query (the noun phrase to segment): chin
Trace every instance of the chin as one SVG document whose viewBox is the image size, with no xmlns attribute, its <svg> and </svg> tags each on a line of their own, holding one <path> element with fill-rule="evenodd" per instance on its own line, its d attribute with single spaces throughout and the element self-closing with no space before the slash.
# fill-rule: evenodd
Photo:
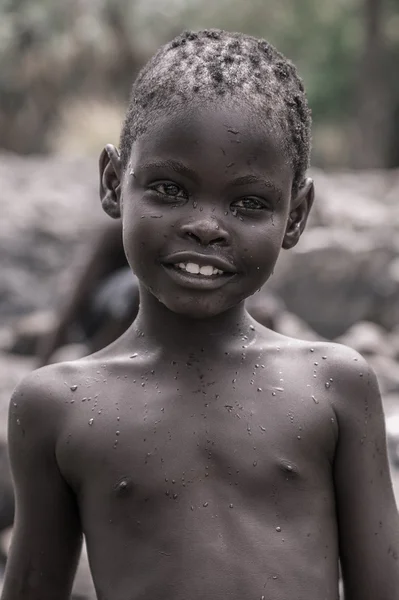
<svg viewBox="0 0 399 600">
<path fill-rule="evenodd" d="M 226 305 L 216 301 L 208 301 L 193 299 L 189 302 L 167 301 L 161 300 L 165 307 L 172 312 L 183 317 L 198 320 L 214 318 L 230 309 L 233 305 Z"/>
</svg>

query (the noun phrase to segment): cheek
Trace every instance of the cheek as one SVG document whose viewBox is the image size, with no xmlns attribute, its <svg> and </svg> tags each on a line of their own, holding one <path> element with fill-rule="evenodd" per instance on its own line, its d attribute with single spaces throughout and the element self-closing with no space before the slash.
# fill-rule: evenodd
<svg viewBox="0 0 399 600">
<path fill-rule="evenodd" d="M 173 231 L 173 223 L 169 223 L 168 214 L 161 214 L 159 210 L 153 210 L 139 202 L 135 205 L 131 205 L 123 211 L 122 224 L 123 245 L 127 259 L 132 269 L 136 274 L 144 279 L 151 269 L 151 264 L 156 264 L 160 257 L 164 253 L 164 249 L 171 231 Z"/>
<path fill-rule="evenodd" d="M 248 236 L 248 242 L 245 247 L 242 256 L 244 263 L 248 266 L 248 270 L 252 272 L 257 271 L 261 274 L 267 274 L 272 270 L 280 252 L 284 235 L 284 229 L 281 224 L 276 222 L 273 224 L 269 224 L 263 228 L 257 227 L 254 231 L 252 236 Z"/>
<path fill-rule="evenodd" d="M 154 249 L 154 242 L 158 241 L 150 227 L 150 219 L 143 215 L 139 215 L 134 209 L 124 210 L 122 221 L 122 227 L 123 245 L 127 259 L 134 272 L 138 274 L 151 249 Z"/>
</svg>

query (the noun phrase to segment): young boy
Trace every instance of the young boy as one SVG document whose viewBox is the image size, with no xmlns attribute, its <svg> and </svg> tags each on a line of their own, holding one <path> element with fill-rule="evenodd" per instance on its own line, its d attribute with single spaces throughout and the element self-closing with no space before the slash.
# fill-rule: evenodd
<svg viewBox="0 0 399 600">
<path fill-rule="evenodd" d="M 131 268 L 139 279 L 141 304 L 137 318 L 125 335 L 103 350 L 79 361 L 48 366 L 31 374 L 17 388 L 10 405 L 9 446 L 16 491 L 16 522 L 2 600 L 64 600 L 68 599 L 84 533 L 98 599 L 105 600 L 336 600 L 338 596 L 338 558 L 341 562 L 347 600 L 397 600 L 399 596 L 399 526 L 387 463 L 383 413 L 376 378 L 360 355 L 345 347 L 326 343 L 313 344 L 284 337 L 261 326 L 244 310 L 244 301 L 271 276 L 281 248 L 293 248 L 303 231 L 313 200 L 313 183 L 306 175 L 310 144 L 310 117 L 302 85 L 293 66 L 267 42 L 218 30 L 183 34 L 161 49 L 137 77 L 121 138 L 121 152 L 108 145 L 100 158 L 102 208 L 113 218 L 122 218 L 124 247 Z"/>
</svg>

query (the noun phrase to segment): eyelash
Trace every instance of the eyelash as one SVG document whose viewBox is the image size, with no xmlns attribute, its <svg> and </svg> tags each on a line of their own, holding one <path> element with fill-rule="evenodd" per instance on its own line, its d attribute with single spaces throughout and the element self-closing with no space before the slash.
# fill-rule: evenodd
<svg viewBox="0 0 399 600">
<path fill-rule="evenodd" d="M 151 185 L 150 189 L 154 191 L 161 196 L 171 199 L 176 200 L 188 199 L 188 195 L 186 191 L 177 184 L 170 182 L 161 182 Z M 164 191 L 160 191 L 158 188 L 163 187 L 167 187 L 166 186 L 175 188 L 179 190 L 178 194 L 174 195 L 169 194 Z M 184 196 L 178 195 L 180 192 L 184 192 Z"/>
<path fill-rule="evenodd" d="M 234 202 L 233 205 L 236 210 L 251 211 L 258 211 L 267 209 L 267 206 L 265 202 L 261 199 L 256 197 L 248 196 L 247 197 L 241 198 L 241 199 Z M 257 207 L 241 206 L 237 206 L 237 204 L 241 202 L 242 203 L 249 202 L 255 202 L 259 205 Z"/>
<path fill-rule="evenodd" d="M 173 182 L 166 181 L 164 182 L 160 182 L 152 185 L 149 189 L 155 192 L 159 195 L 175 202 L 189 199 L 189 194 L 180 186 Z M 249 213 L 253 214 L 267 209 L 268 207 L 263 199 L 251 196 L 247 196 L 235 201 L 231 205 L 234 213 L 241 212 L 248 214 Z M 161 186 L 162 188 L 171 187 L 178 189 L 178 194 L 174 195 L 169 194 L 164 191 L 160 191 Z M 255 202 L 259 205 L 255 207 L 244 206 L 249 202 Z M 241 206 L 236 206 L 240 203 L 245 203 Z M 183 195 L 179 195 L 182 191 Z"/>
</svg>

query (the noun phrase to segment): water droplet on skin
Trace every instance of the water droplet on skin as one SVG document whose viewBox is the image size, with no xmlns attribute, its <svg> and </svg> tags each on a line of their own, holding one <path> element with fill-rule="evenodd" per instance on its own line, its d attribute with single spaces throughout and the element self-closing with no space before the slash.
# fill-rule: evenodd
<svg viewBox="0 0 399 600">
<path fill-rule="evenodd" d="M 262 388 L 258 387 L 257 390 L 259 392 L 263 391 L 262 390 Z"/>
<path fill-rule="evenodd" d="M 207 507 L 208 506 L 208 502 L 204 502 L 203 505 L 203 507 Z"/>
<path fill-rule="evenodd" d="M 233 508 L 233 504 L 231 502 L 229 505 L 229 508 Z"/>
<path fill-rule="evenodd" d="M 329 389 L 331 385 L 330 382 L 326 382 L 325 384 L 325 388 L 328 389 Z"/>
<path fill-rule="evenodd" d="M 319 402 L 318 398 L 317 400 L 316 398 L 313 394 L 312 397 L 313 400 L 317 405 Z"/>
<path fill-rule="evenodd" d="M 173 499 L 177 499 L 178 495 L 179 494 L 175 493 L 173 495 Z"/>
<path fill-rule="evenodd" d="M 277 526 L 276 529 L 277 532 L 281 532 L 281 527 L 279 526 Z"/>
<path fill-rule="evenodd" d="M 22 424 L 20 422 L 20 420 L 18 417 L 16 421 L 17 425 L 18 425 Z"/>
<path fill-rule="evenodd" d="M 359 376 L 362 377 L 363 377 L 364 374 L 363 373 L 359 373 Z"/>
<path fill-rule="evenodd" d="M 194 506 L 190 505 L 192 506 L 190 507 L 193 512 L 194 510 Z"/>
<path fill-rule="evenodd" d="M 311 352 L 313 353 L 314 352 L 314 348 L 311 348 L 310 351 Z"/>
<path fill-rule="evenodd" d="M 277 576 L 275 575 L 273 575 L 272 579 L 275 580 L 277 579 Z"/>
<path fill-rule="evenodd" d="M 71 386 L 70 389 L 72 392 L 76 391 L 78 387 L 75 383 L 74 385 Z"/>
<path fill-rule="evenodd" d="M 89 425 L 91 426 L 93 424 L 94 420 L 92 417 L 88 422 Z"/>
<path fill-rule="evenodd" d="M 272 393 L 272 396 L 276 396 L 276 392 L 274 390 Z"/>
<path fill-rule="evenodd" d="M 255 327 L 252 325 L 250 325 L 250 330 L 255 331 Z"/>
<path fill-rule="evenodd" d="M 298 440 L 301 440 L 301 436 L 299 434 L 297 437 Z"/>
<path fill-rule="evenodd" d="M 83 399 L 82 397 L 82 402 L 84 402 L 88 399 L 85 397 Z"/>
<path fill-rule="evenodd" d="M 327 356 L 322 356 L 322 359 L 325 360 L 327 359 Z"/>
<path fill-rule="evenodd" d="M 260 429 L 264 432 L 266 431 L 265 427 L 261 426 L 260 425 Z"/>
<path fill-rule="evenodd" d="M 130 355 L 130 358 L 136 358 L 138 355 L 138 353 L 133 353 L 135 354 Z"/>
<path fill-rule="evenodd" d="M 256 467 L 258 463 L 257 463 L 256 459 L 253 463 L 253 466 Z"/>
<path fill-rule="evenodd" d="M 118 436 L 120 435 L 120 431 L 118 430 L 114 433 Z"/>
</svg>

